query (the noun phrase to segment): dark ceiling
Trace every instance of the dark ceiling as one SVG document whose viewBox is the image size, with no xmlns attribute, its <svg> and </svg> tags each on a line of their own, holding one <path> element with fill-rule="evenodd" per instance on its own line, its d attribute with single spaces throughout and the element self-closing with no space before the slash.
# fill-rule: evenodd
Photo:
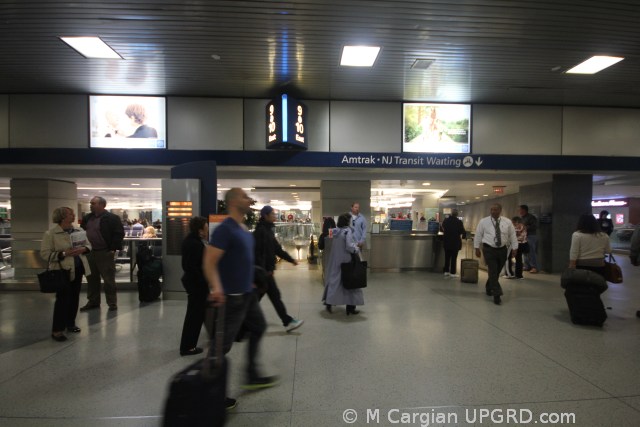
<svg viewBox="0 0 640 427">
<path fill-rule="evenodd" d="M 56 1 L 0 1 L 0 93 L 93 93 L 262 98 L 268 98 L 284 90 L 304 99 L 328 99 L 577 105 L 640 107 L 640 3 L 636 0 L 623 1 L 557 0 L 365 1 L 331 0 L 288 1 Z M 61 36 L 96 35 L 120 53 L 125 60 L 87 60 L 57 39 Z M 383 48 L 373 68 L 361 69 L 338 66 L 343 44 L 379 45 Z M 593 76 L 563 74 L 565 70 L 595 54 L 622 56 L 627 59 Z M 417 70 L 409 68 L 417 57 L 436 60 L 428 70 Z"/>
</svg>

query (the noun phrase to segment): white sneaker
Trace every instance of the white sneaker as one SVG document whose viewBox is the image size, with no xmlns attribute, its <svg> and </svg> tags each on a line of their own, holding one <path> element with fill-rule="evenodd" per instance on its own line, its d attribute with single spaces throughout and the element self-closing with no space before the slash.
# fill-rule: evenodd
<svg viewBox="0 0 640 427">
<path fill-rule="evenodd" d="M 457 274 L 450 274 L 450 277 L 455 278 L 461 277 Z"/>
<path fill-rule="evenodd" d="M 450 273 L 449 272 L 445 272 L 444 275 L 444 277 L 449 277 L 450 275 Z"/>
<path fill-rule="evenodd" d="M 304 320 L 297 320 L 294 317 L 286 327 L 285 326 L 286 332 L 290 332 L 300 327 L 304 322 Z"/>
</svg>

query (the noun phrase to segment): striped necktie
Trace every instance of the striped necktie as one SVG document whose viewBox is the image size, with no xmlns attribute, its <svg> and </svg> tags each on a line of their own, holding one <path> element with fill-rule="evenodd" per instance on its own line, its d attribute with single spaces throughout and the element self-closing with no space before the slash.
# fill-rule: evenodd
<svg viewBox="0 0 640 427">
<path fill-rule="evenodd" d="M 499 218 L 495 220 L 495 230 L 496 236 L 495 241 L 496 245 L 498 248 L 502 247 L 501 234 L 499 223 L 500 223 L 500 219 Z"/>
</svg>

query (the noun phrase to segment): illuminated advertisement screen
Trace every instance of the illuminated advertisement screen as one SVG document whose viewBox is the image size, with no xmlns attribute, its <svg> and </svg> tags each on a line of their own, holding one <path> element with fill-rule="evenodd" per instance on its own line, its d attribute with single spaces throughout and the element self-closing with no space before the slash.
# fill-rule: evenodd
<svg viewBox="0 0 640 427">
<path fill-rule="evenodd" d="M 166 103 L 164 97 L 129 96 L 90 96 L 89 101 L 90 123 L 90 148 L 140 148 L 149 149 L 153 148 L 162 149 L 166 148 Z"/>
<path fill-rule="evenodd" d="M 471 105 L 465 104 L 404 103 L 403 108 L 403 152 L 438 153 L 471 153 L 470 131 L 471 113 Z"/>
</svg>

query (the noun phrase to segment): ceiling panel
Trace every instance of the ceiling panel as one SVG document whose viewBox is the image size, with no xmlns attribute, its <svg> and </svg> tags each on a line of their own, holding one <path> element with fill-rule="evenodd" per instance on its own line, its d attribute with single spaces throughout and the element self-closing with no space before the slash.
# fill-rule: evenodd
<svg viewBox="0 0 640 427">
<path fill-rule="evenodd" d="M 468 0 L 463 2 L 425 1 L 354 1 L 332 0 L 298 1 L 190 1 L 82 2 L 14 0 L 0 3 L 0 93 L 100 93 L 263 98 L 273 96 L 285 89 L 305 99 L 391 100 L 496 103 L 640 106 L 640 64 L 638 59 L 640 7 L 637 1 Z M 84 58 L 56 38 L 62 35 L 98 35 L 123 56 L 125 60 L 90 60 Z M 338 66 L 341 49 L 344 44 L 381 45 L 381 54 L 372 68 L 363 69 Z M 625 61 L 594 76 L 567 75 L 562 72 L 595 53 L 625 56 Z M 436 60 L 428 70 L 410 69 L 416 57 Z"/>
</svg>

